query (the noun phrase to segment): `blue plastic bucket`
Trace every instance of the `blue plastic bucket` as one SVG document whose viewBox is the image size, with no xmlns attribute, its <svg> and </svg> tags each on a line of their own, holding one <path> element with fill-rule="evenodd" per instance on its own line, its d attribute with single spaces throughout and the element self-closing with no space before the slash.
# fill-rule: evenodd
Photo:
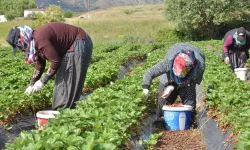
<svg viewBox="0 0 250 150">
<path fill-rule="evenodd" d="M 188 130 L 190 128 L 191 120 L 191 116 L 192 106 L 188 105 L 181 105 L 177 107 L 170 106 L 164 105 L 162 109 L 164 113 L 165 128 L 168 130 Z"/>
</svg>

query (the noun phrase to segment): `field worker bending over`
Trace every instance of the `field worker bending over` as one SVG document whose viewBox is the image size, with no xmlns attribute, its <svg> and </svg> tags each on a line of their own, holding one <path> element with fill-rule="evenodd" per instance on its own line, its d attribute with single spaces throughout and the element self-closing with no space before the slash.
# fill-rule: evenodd
<svg viewBox="0 0 250 150">
<path fill-rule="evenodd" d="M 35 63 L 35 67 L 33 75 L 29 85 L 25 92 L 27 94 L 34 92 L 39 92 L 52 77 L 56 74 L 54 90 L 53 97 L 52 109 L 63 108 L 74 108 L 75 104 L 74 102 L 79 100 L 81 95 L 87 71 L 91 59 L 92 53 L 92 41 L 88 34 L 82 29 L 68 24 L 54 22 L 43 25 L 33 31 L 28 25 L 12 27 L 6 39 L 6 41 L 14 48 L 13 51 L 15 54 L 18 49 L 25 53 L 25 57 L 26 63 L 30 64 Z M 50 62 L 50 65 L 46 73 L 42 75 L 45 69 L 46 64 L 46 60 Z"/>
<path fill-rule="evenodd" d="M 249 39 L 250 33 L 243 27 L 239 27 L 241 28 L 234 29 L 227 32 L 224 37 L 223 52 L 223 59 L 226 64 L 230 64 L 232 70 L 233 72 L 235 68 L 244 68 L 248 58 L 249 60 L 249 53 L 248 51 L 250 47 L 250 37 Z"/>
<path fill-rule="evenodd" d="M 162 109 L 163 105 L 168 104 L 166 105 L 173 104 L 179 95 L 184 105 L 191 105 L 193 109 L 191 117 L 191 122 L 193 123 L 195 118 L 196 100 L 196 84 L 200 84 L 202 80 L 205 68 L 205 56 L 203 52 L 198 48 L 190 44 L 184 43 L 178 43 L 170 47 L 164 59 L 159 62 L 155 65 L 148 69 L 144 74 L 142 83 L 143 93 L 147 97 L 149 93 L 151 83 L 154 78 L 159 76 L 160 80 L 158 95 L 158 103 L 159 109 Z"/>
</svg>

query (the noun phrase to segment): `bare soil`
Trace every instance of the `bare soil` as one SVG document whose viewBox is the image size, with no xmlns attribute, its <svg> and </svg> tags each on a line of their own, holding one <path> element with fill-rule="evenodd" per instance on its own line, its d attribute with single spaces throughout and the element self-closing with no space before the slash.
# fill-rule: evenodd
<svg viewBox="0 0 250 150">
<path fill-rule="evenodd" d="M 195 129 L 190 129 L 192 130 L 176 131 L 172 131 L 162 130 L 163 135 L 158 139 L 158 143 L 155 145 L 153 149 L 156 150 L 207 150 L 207 148 L 199 130 Z"/>
<path fill-rule="evenodd" d="M 171 131 L 165 130 L 164 123 L 163 125 L 162 122 L 158 124 L 156 128 L 157 132 L 160 132 L 164 134 L 158 139 L 158 141 L 156 145 L 155 145 L 153 149 L 156 150 L 207 150 L 207 147 L 203 138 L 202 137 L 201 133 L 198 129 L 194 128 L 190 128 L 190 130 L 175 131 Z M 172 106 L 178 106 L 178 105 L 182 104 L 181 101 L 180 97 L 178 97 L 174 105 Z"/>
</svg>

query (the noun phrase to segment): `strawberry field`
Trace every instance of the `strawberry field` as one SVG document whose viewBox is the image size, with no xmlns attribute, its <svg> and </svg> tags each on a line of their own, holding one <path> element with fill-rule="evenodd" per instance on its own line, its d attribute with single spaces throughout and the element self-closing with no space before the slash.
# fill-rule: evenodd
<svg viewBox="0 0 250 150">
<path fill-rule="evenodd" d="M 109 42 L 94 46 L 93 52 L 93 56 L 83 91 L 92 93 L 83 101 L 79 101 L 76 109 L 70 109 L 60 110 L 61 114 L 56 118 L 49 121 L 44 131 L 34 130 L 29 133 L 24 131 L 15 139 L 13 143 L 8 143 L 5 149 L 66 149 L 75 150 L 82 149 L 86 150 L 91 149 L 130 149 L 129 141 L 132 137 L 137 136 L 142 120 L 147 116 L 148 112 L 156 106 L 156 95 L 158 87 L 158 80 L 153 80 L 152 90 L 147 101 L 143 100 L 141 82 L 144 71 L 162 59 L 165 55 L 169 47 L 175 43 L 162 44 L 158 43 L 152 44 L 124 44 L 117 42 Z M 248 131 L 250 124 L 250 103 L 249 99 L 250 95 L 248 91 L 250 87 L 249 83 L 240 80 L 233 75 L 229 67 L 223 63 L 219 57 L 215 55 L 215 51 L 221 51 L 222 41 L 204 41 L 200 42 L 190 42 L 203 50 L 206 55 L 206 69 L 202 84 L 205 96 L 204 100 L 209 107 L 209 116 L 218 120 L 219 127 L 223 130 L 232 129 L 235 145 L 238 149 L 250 149 L 250 131 Z M 1 67 L 0 72 L 0 111 L 1 125 L 8 127 L 8 121 L 15 119 L 15 115 L 19 113 L 30 113 L 45 108 L 51 104 L 53 89 L 53 80 L 48 83 L 41 93 L 28 96 L 23 93 L 27 87 L 33 71 L 33 67 L 24 63 L 23 54 L 18 53 L 16 57 L 11 54 L 11 50 L 7 48 L 0 48 L 0 54 L 1 58 L 0 63 Z M 117 79 L 119 66 L 124 64 L 131 59 L 142 60 L 146 58 L 146 62 L 142 63 L 138 63 L 134 69 L 121 79 Z"/>
</svg>

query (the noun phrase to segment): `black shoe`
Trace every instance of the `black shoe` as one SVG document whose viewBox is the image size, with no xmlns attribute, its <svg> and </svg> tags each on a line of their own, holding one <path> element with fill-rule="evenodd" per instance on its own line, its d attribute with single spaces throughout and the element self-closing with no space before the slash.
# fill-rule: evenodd
<svg viewBox="0 0 250 150">
<path fill-rule="evenodd" d="M 160 118 L 154 121 L 154 124 L 156 128 L 161 128 L 161 129 L 165 128 L 165 121 L 163 117 Z"/>
<path fill-rule="evenodd" d="M 195 122 L 191 122 L 191 126 L 189 126 L 193 129 L 197 129 L 198 128 L 198 124 Z"/>
<path fill-rule="evenodd" d="M 157 117 L 162 118 L 164 117 L 163 111 L 160 111 L 159 114 L 160 115 Z"/>
</svg>

